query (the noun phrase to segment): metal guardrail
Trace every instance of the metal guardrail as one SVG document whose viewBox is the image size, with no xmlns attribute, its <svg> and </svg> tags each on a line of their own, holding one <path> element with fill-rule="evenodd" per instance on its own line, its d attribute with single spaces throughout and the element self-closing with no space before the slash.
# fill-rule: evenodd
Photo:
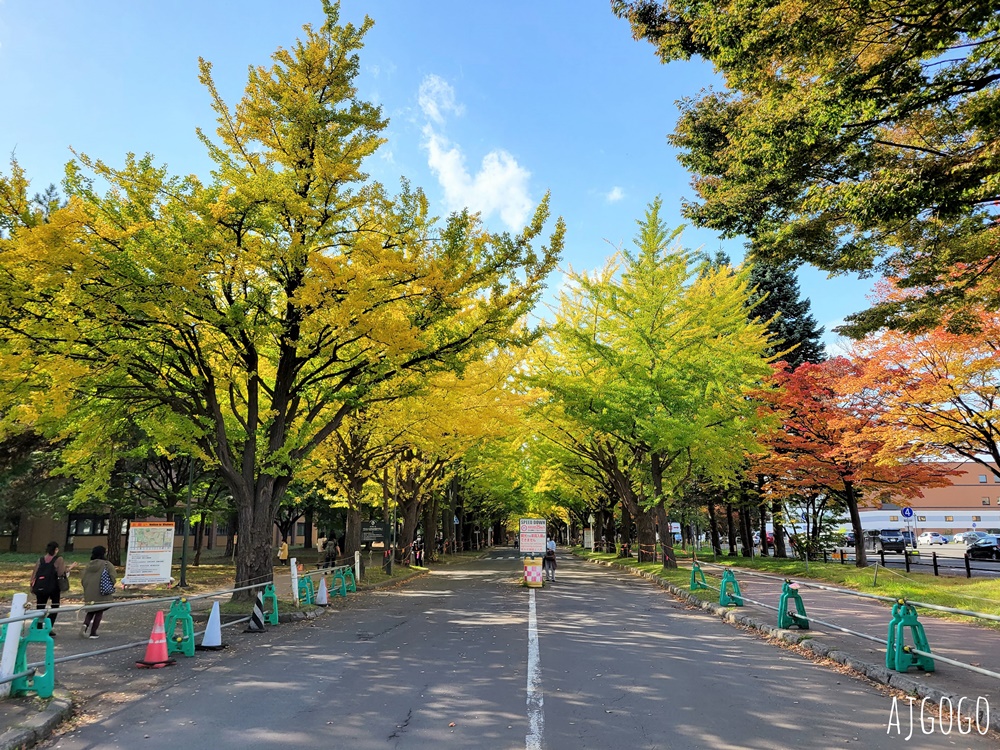
<svg viewBox="0 0 1000 750">
<path fill-rule="evenodd" d="M 20 616 L 0 618 L 0 625 L 15 622 L 35 621 L 47 617 L 50 612 L 56 611 L 60 614 L 98 610 L 129 606 L 146 606 L 156 604 L 171 603 L 184 599 L 189 601 L 222 596 L 246 590 L 262 588 L 275 582 L 273 577 L 266 581 L 245 586 L 230 588 L 202 594 L 192 595 L 181 593 L 167 597 L 163 597 L 54 608 L 34 609 Z M 53 664 L 60 664 L 148 645 L 148 638 L 144 640 L 57 658 L 52 661 Z M 5 684 L 24 677 L 30 677 L 37 673 L 37 668 L 45 665 L 44 661 L 27 664 L 29 670 L 0 678 L 0 684 Z M 248 621 L 252 617 L 248 616 L 219 625 L 223 628 L 230 627 Z M 203 635 L 205 630 L 194 632 L 195 637 Z"/>
<path fill-rule="evenodd" d="M 948 607 L 898 597 L 894 598 L 826 585 L 807 580 L 794 580 L 800 586 L 829 591 L 835 593 L 876 600 L 891 603 L 904 603 L 937 611 L 979 618 L 1000 623 L 1000 616 L 987 613 Z M 1000 679 L 1000 673 L 933 653 L 929 653 L 910 647 L 909 651 L 915 654 L 933 659 L 996 679 Z M 808 616 L 807 620 L 848 634 L 888 646 L 887 640 L 849 629 L 837 624 L 827 622 Z M 744 570 L 740 570 L 741 574 L 749 576 L 785 582 L 793 579 Z M 767 604 L 750 599 L 741 594 L 739 599 L 776 611 L 780 610 Z M 699 567 L 710 566 L 725 570 L 732 570 L 731 566 L 724 566 L 709 562 L 695 561 Z M 714 586 L 706 587 L 718 591 Z"/>
</svg>

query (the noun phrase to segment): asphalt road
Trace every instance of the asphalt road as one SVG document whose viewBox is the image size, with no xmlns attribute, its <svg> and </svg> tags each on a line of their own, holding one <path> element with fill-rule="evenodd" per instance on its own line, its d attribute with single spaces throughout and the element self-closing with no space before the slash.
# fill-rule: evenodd
<svg viewBox="0 0 1000 750">
<path fill-rule="evenodd" d="M 104 664 L 117 688 L 98 691 L 78 723 L 44 746 L 74 750 L 101 748 L 329 748 L 513 748 L 561 750 L 616 747 L 685 749 L 782 748 L 996 747 L 988 737 L 915 733 L 908 744 L 908 712 L 900 701 L 893 728 L 893 699 L 870 684 L 808 660 L 681 603 L 644 579 L 561 556 L 557 583 L 529 590 L 520 585 L 520 564 L 512 550 L 498 550 L 482 560 L 448 566 L 399 587 L 349 597 L 350 606 L 311 621 L 281 626 L 260 635 L 227 633 L 232 649 L 181 660 L 177 666 L 154 672 L 135 670 L 123 655 Z"/>
</svg>

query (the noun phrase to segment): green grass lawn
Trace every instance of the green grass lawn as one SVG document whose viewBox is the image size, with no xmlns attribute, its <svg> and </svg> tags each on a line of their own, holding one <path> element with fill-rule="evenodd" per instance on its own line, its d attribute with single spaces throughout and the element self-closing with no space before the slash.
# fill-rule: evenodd
<svg viewBox="0 0 1000 750">
<path fill-rule="evenodd" d="M 703 563 L 702 570 L 709 584 L 717 587 L 722 572 L 716 565 L 736 567 L 782 577 L 811 580 L 861 592 L 928 603 L 1000 616 L 1000 579 L 947 576 L 936 577 L 932 575 L 878 567 L 877 580 L 874 567 L 860 569 L 851 564 L 809 562 L 807 571 L 805 561 L 792 559 L 719 557 L 715 563 L 710 553 L 698 557 Z M 691 579 L 691 552 L 675 548 L 679 567 L 675 569 L 664 569 L 661 563 L 640 563 L 611 554 L 594 553 L 578 547 L 574 552 L 583 557 L 611 562 L 647 572 L 687 590 Z M 1000 631 L 1000 624 L 980 619 L 922 609 L 921 616 L 931 616 L 975 622 Z M 705 600 L 718 600 L 718 592 L 699 590 L 694 594 Z"/>
</svg>

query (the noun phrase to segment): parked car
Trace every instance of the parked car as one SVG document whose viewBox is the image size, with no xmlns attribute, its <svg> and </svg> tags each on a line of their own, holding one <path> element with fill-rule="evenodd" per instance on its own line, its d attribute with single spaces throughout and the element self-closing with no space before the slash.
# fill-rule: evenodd
<svg viewBox="0 0 1000 750">
<path fill-rule="evenodd" d="M 985 535 L 980 532 L 974 531 L 964 531 L 956 534 L 953 538 L 953 542 L 966 544 L 967 546 Z"/>
<path fill-rule="evenodd" d="M 941 534 L 937 532 L 924 532 L 918 536 L 918 544 L 923 544 L 930 545 L 937 544 L 942 545 L 946 544 L 946 538 Z"/>
<path fill-rule="evenodd" d="M 913 531 L 909 530 L 900 530 L 900 535 L 903 537 L 905 544 L 911 547 L 916 547 L 916 542 Z"/>
<path fill-rule="evenodd" d="M 903 538 L 898 529 L 882 529 L 880 530 L 867 530 L 865 533 L 865 548 L 877 552 L 888 552 L 903 553 L 905 550 L 905 543 Z"/>
<path fill-rule="evenodd" d="M 855 535 L 853 531 L 848 531 L 844 533 L 842 541 L 842 546 L 849 547 L 855 547 Z"/>
<path fill-rule="evenodd" d="M 981 535 L 980 538 L 971 543 L 968 548 L 967 553 L 970 558 L 1000 560 L 1000 538 L 990 535 Z"/>
</svg>

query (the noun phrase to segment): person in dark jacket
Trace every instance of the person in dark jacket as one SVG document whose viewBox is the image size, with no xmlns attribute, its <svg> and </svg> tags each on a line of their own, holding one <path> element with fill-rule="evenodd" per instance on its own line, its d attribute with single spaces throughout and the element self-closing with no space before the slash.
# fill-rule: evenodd
<svg viewBox="0 0 1000 750">
<path fill-rule="evenodd" d="M 48 615 L 51 625 L 50 635 L 55 636 L 54 625 L 58 614 L 55 610 L 59 609 L 61 592 L 58 581 L 76 567 L 76 562 L 67 567 L 64 560 L 59 554 L 59 546 L 57 542 L 53 541 L 47 544 L 45 555 L 39 559 L 31 574 L 30 583 L 31 590 L 36 596 L 36 609 L 43 609 L 47 603 L 51 601 L 51 610 Z"/>
<path fill-rule="evenodd" d="M 91 559 L 81 576 L 81 581 L 83 586 L 85 603 L 89 605 L 110 602 L 114 596 L 113 589 L 116 582 L 116 570 L 113 564 L 106 559 L 106 549 L 102 546 L 97 546 L 92 549 Z M 98 638 L 97 631 L 106 609 L 87 610 L 81 632 L 81 637 Z M 106 581 L 110 578 L 111 593 L 101 593 L 101 579 L 107 571 Z"/>
</svg>

